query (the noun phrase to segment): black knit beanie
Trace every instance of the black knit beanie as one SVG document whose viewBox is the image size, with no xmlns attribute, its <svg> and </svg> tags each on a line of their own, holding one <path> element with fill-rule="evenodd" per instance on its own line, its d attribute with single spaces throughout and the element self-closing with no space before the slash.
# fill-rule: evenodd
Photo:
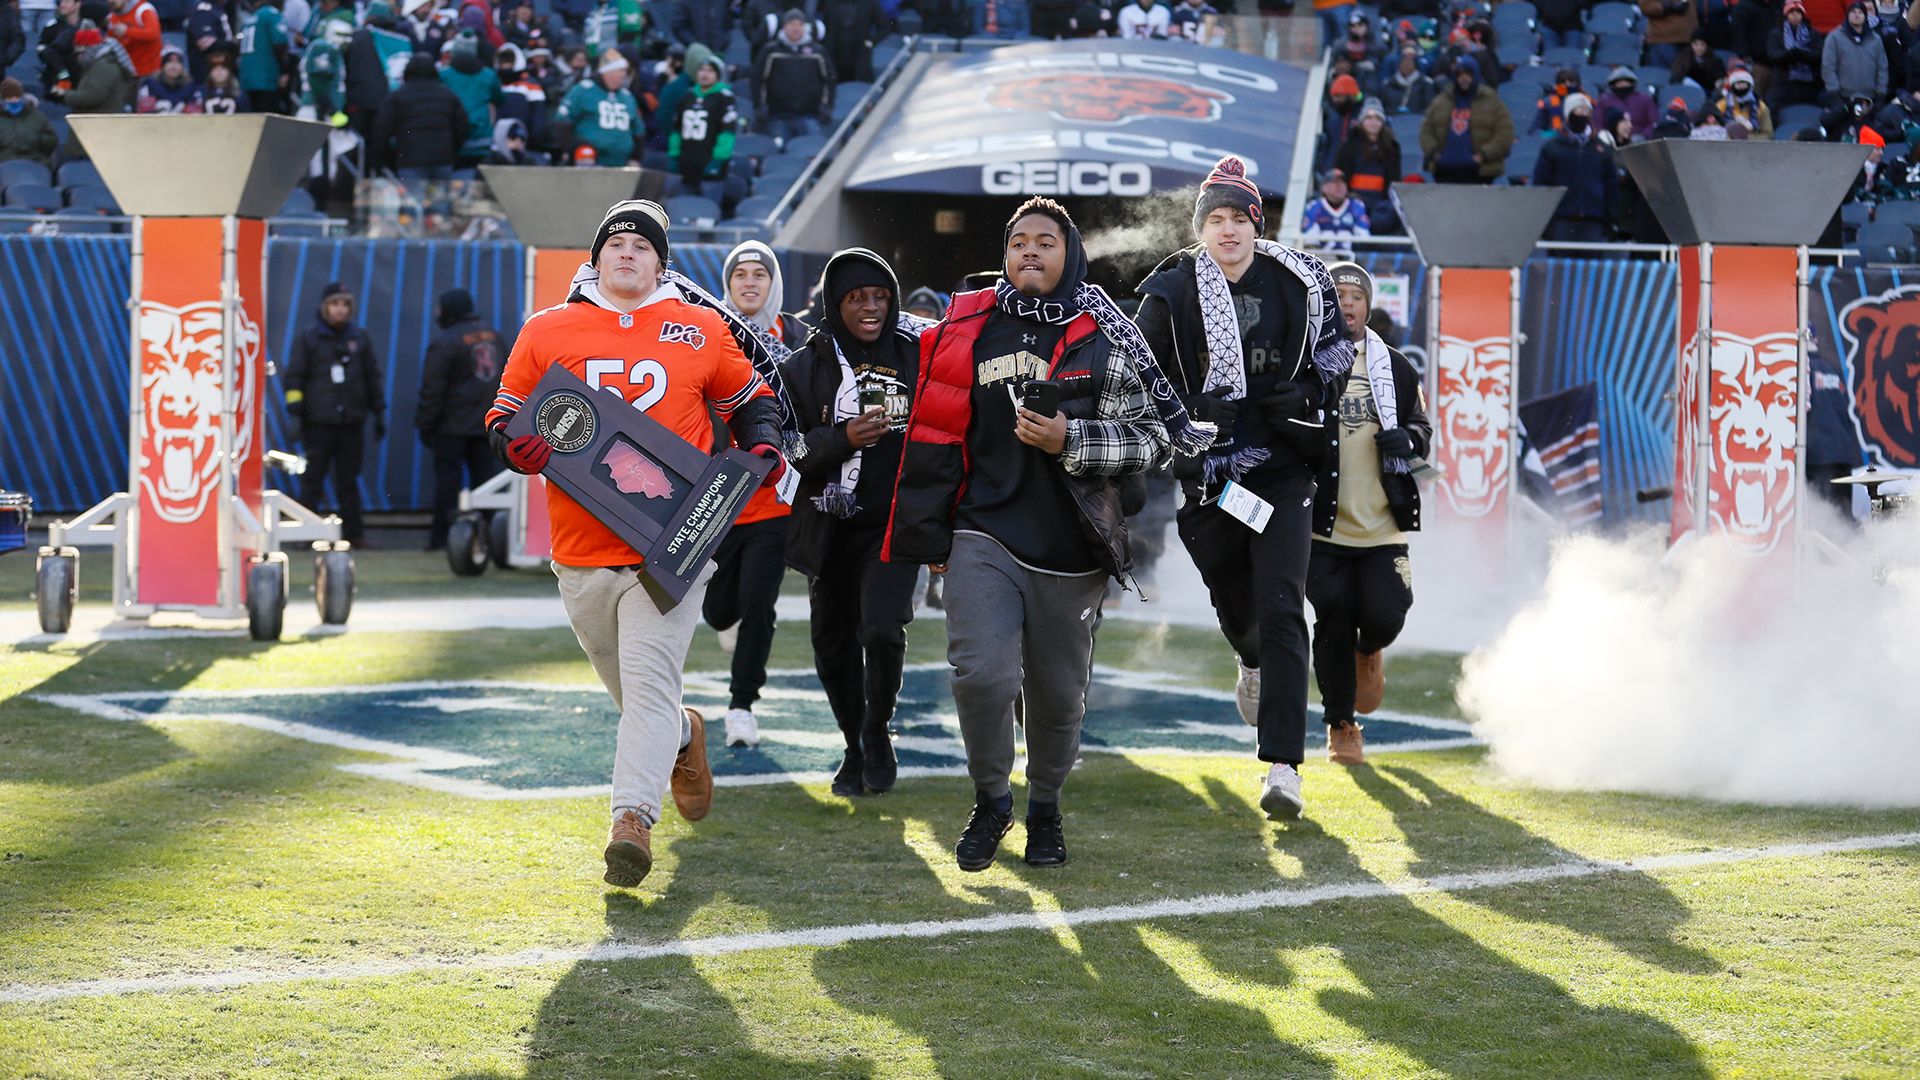
<svg viewBox="0 0 1920 1080">
<path fill-rule="evenodd" d="M 625 231 L 637 232 L 648 241 L 659 258 L 663 268 L 671 261 L 667 234 L 668 218 L 663 208 L 656 203 L 646 200 L 627 200 L 615 204 L 608 210 L 595 235 L 590 254 L 590 262 L 596 266 L 603 246 L 613 233 Z"/>
<path fill-rule="evenodd" d="M 1264 216 L 1262 200 L 1258 187 L 1247 178 L 1245 164 L 1239 157 L 1229 155 L 1220 159 L 1203 184 L 1196 203 L 1193 226 L 1197 235 L 1209 213 L 1215 209 L 1226 208 L 1246 213 L 1258 232 L 1264 230 Z"/>
</svg>

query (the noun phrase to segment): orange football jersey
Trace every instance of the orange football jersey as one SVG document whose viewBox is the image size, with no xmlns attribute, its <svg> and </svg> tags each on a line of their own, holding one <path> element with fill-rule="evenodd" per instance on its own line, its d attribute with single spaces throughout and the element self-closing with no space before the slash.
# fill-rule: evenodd
<svg viewBox="0 0 1920 1080">
<path fill-rule="evenodd" d="M 535 313 L 522 327 L 503 374 L 500 392 L 486 422 L 492 426 L 520 409 L 550 365 L 558 363 L 599 391 L 612 393 L 671 430 L 705 454 L 711 447 L 710 407 L 725 419 L 749 400 L 772 392 L 756 374 L 718 312 L 671 297 L 650 301 L 625 316 L 589 302 L 567 303 Z M 548 485 L 552 557 L 562 564 L 581 566 L 633 565 L 643 561 L 638 553 L 557 486 Z"/>
</svg>

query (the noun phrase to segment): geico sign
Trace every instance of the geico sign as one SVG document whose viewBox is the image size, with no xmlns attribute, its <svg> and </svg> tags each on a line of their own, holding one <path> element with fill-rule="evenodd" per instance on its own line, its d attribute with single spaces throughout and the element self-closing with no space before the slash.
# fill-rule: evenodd
<svg viewBox="0 0 1920 1080">
<path fill-rule="evenodd" d="M 1266 74 L 1234 67 L 1173 56 L 1102 51 L 1019 58 L 978 66 L 966 66 L 955 71 L 954 78 L 967 81 L 1010 73 L 1088 70 L 1125 71 L 1171 76 L 1195 77 L 1249 91 L 1274 92 L 1278 90 L 1278 82 Z"/>
<path fill-rule="evenodd" d="M 985 158 L 997 161 L 1080 149 L 1104 155 L 1183 163 L 1203 170 L 1209 169 L 1229 151 L 1190 142 L 1116 131 L 1083 131 L 1066 127 L 960 138 L 893 151 L 890 158 L 899 164 L 928 164 L 960 158 Z M 1257 176 L 1260 170 L 1256 160 L 1243 154 L 1249 176 Z"/>
<path fill-rule="evenodd" d="M 994 195 L 1016 195 L 1021 194 L 1097 196 L 1101 195 L 1144 196 L 1151 192 L 1151 168 L 1143 163 L 1029 161 L 986 165 L 981 169 L 981 185 L 984 193 Z"/>
</svg>

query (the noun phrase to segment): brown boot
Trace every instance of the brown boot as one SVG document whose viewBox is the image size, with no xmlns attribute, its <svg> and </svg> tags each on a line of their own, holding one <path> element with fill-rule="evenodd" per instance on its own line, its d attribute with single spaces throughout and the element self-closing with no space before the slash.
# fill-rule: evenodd
<svg viewBox="0 0 1920 1080">
<path fill-rule="evenodd" d="M 687 821 L 697 821 L 707 816 L 711 807 L 714 785 L 704 737 L 704 722 L 701 713 L 691 708 L 684 708 L 691 730 L 691 741 L 677 758 L 671 774 L 670 785 L 673 798 L 680 815 Z"/>
<path fill-rule="evenodd" d="M 651 852 L 650 827 L 634 812 L 628 809 L 613 821 L 604 855 L 606 869 L 604 880 L 615 887 L 630 888 L 639 884 L 649 874 L 653 861 Z"/>
<path fill-rule="evenodd" d="M 1363 715 L 1373 713 L 1381 707 L 1384 695 L 1384 681 L 1383 652 L 1368 653 L 1356 651 L 1355 658 L 1356 685 L 1355 700 L 1355 711 Z"/>
<path fill-rule="evenodd" d="M 1328 760 L 1334 764 L 1347 765 L 1359 765 L 1364 763 L 1363 746 L 1363 726 L 1357 723 L 1344 724 L 1328 728 Z"/>
</svg>

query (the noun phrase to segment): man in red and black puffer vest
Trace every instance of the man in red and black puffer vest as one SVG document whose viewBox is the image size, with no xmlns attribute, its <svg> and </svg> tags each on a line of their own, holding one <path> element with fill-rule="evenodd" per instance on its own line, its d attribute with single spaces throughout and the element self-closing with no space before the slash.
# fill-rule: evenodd
<svg viewBox="0 0 1920 1080">
<path fill-rule="evenodd" d="M 1079 235 L 1064 207 L 1036 197 L 1017 209 L 1004 234 L 1004 278 L 992 289 L 958 295 L 942 322 L 922 334 L 920 376 L 908 424 L 884 558 L 945 568 L 947 622 L 955 701 L 977 799 L 955 851 L 959 869 L 976 872 L 990 866 L 1013 820 L 1009 779 L 1014 760 L 1014 707 L 1021 701 L 1028 753 L 1027 864 L 1056 867 L 1066 861 L 1058 795 L 1077 754 L 1090 674 L 1095 617 L 1110 577 L 1122 577 L 1131 566 L 1117 480 L 1165 463 L 1170 439 L 1140 372 L 1081 304 L 1087 264 Z M 1060 407 L 1049 417 L 1018 405 L 1029 379 L 1056 383 Z"/>
</svg>

